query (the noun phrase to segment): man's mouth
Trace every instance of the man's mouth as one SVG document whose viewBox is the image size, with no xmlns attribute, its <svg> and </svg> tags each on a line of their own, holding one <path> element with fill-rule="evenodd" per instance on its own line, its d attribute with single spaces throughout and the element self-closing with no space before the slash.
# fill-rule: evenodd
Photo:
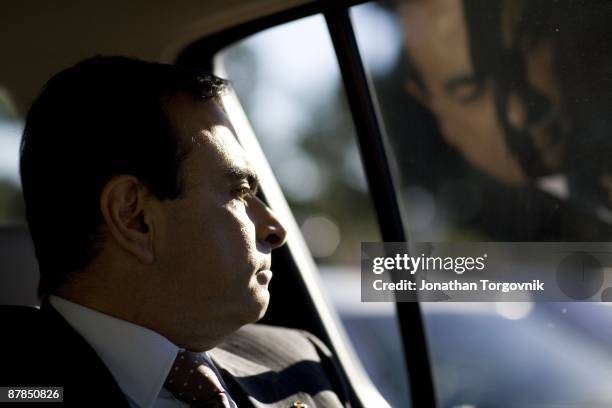
<svg viewBox="0 0 612 408">
<path fill-rule="evenodd" d="M 267 284 L 271 281 L 273 274 L 271 270 L 269 269 L 261 268 L 263 269 L 258 270 L 256 274 L 256 277 L 259 284 Z"/>
</svg>

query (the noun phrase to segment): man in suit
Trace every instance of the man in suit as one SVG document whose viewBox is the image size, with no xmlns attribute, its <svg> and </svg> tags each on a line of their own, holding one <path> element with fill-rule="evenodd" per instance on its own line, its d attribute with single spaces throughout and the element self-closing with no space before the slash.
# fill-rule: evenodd
<svg viewBox="0 0 612 408">
<path fill-rule="evenodd" d="M 122 57 L 94 57 L 57 74 L 47 84 L 27 115 L 21 152 L 21 172 L 27 218 L 41 272 L 39 291 L 44 300 L 40 311 L 31 311 L 28 319 L 18 319 L 17 336 L 8 336 L 2 378 L 15 386 L 64 386 L 64 401 L 75 406 L 177 407 L 192 406 L 230 407 L 343 406 L 342 383 L 336 375 L 330 353 L 320 341 L 305 332 L 250 324 L 263 316 L 269 302 L 271 251 L 283 245 L 287 233 L 277 218 L 257 196 L 257 176 L 237 140 L 221 101 L 229 83 L 208 73 L 169 65 L 149 63 Z"/>
</svg>

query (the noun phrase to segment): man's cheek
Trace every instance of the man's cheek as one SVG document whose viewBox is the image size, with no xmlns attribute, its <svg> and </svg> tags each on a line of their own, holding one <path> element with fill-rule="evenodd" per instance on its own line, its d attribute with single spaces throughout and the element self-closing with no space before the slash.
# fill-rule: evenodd
<svg viewBox="0 0 612 408">
<path fill-rule="evenodd" d="M 459 146 L 462 139 L 460 133 L 461 133 L 458 127 L 453 125 L 453 122 L 448 120 L 440 120 L 439 127 L 440 125 L 440 130 L 445 141 L 450 144 L 456 147 Z"/>
<path fill-rule="evenodd" d="M 256 228 L 253 220 L 249 217 L 248 212 L 243 206 L 228 206 L 225 212 L 216 220 L 219 222 L 218 231 L 220 231 L 218 239 L 223 241 L 232 248 L 238 248 L 250 250 L 250 247 L 255 244 L 256 236 Z"/>
</svg>

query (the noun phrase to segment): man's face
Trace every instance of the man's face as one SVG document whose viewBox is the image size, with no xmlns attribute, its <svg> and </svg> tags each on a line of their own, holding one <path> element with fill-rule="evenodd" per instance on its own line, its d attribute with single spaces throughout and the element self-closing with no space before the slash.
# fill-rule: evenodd
<svg viewBox="0 0 612 408">
<path fill-rule="evenodd" d="M 164 303 L 158 306 L 174 321 L 173 327 L 164 329 L 183 342 L 182 346 L 198 347 L 208 338 L 227 335 L 247 323 L 254 322 L 263 316 L 269 301 L 268 285 L 272 276 L 271 268 L 271 251 L 284 243 L 286 233 L 283 227 L 268 208 L 254 194 L 257 187 L 256 175 L 243 150 L 235 138 L 233 129 L 222 109 L 213 101 L 195 101 L 189 97 L 180 95 L 173 98 L 168 107 L 170 117 L 183 143 L 190 145 L 190 153 L 182 164 L 183 196 L 175 200 L 167 200 L 159 202 L 159 219 L 163 220 L 155 233 L 155 249 L 157 273 Z"/>
<path fill-rule="evenodd" d="M 516 158 L 511 154 L 504 139 L 504 132 L 496 112 L 492 87 L 490 81 L 486 81 L 483 87 L 479 87 L 474 75 L 470 56 L 469 39 L 464 17 L 462 0 L 425 0 L 403 3 L 398 11 L 405 30 L 405 45 L 412 61 L 419 72 L 426 88 L 425 93 L 419 90 L 414 82 L 407 85 L 408 90 L 432 111 L 437 118 L 441 132 L 446 141 L 459 150 L 470 163 L 489 175 L 509 184 L 521 184 L 527 182 L 527 177 Z M 526 59 L 527 79 L 531 86 L 558 106 L 559 92 L 554 76 L 552 47 L 545 44 L 530 52 Z M 553 169 L 559 165 L 561 154 L 560 146 L 552 145 L 553 136 L 547 129 L 535 129 L 531 136 L 535 145 L 542 152 L 542 158 L 546 166 Z M 524 105 L 517 97 L 509 96 L 507 116 L 509 123 L 518 128 L 523 127 L 526 114 Z M 502 17 L 509 27 L 502 27 L 502 34 L 509 34 L 510 22 Z"/>
</svg>

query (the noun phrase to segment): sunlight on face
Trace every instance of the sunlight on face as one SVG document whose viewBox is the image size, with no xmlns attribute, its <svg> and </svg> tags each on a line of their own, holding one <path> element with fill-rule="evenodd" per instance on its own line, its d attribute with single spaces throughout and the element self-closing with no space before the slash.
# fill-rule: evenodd
<svg viewBox="0 0 612 408">
<path fill-rule="evenodd" d="M 214 102 L 203 103 L 187 98 L 175 98 L 170 107 L 170 114 L 180 131 L 184 141 L 193 143 L 181 166 L 183 180 L 183 194 L 179 199 L 160 202 L 160 226 L 157 232 L 156 250 L 160 297 L 165 300 L 163 313 L 168 315 L 168 331 L 183 344 L 190 344 L 201 349 L 211 337 L 222 337 L 236 330 L 243 325 L 260 319 L 267 308 L 269 300 L 268 284 L 271 278 L 271 251 L 284 243 L 284 229 L 268 208 L 256 197 L 257 177 L 242 148 L 236 139 L 233 128 L 222 109 Z M 279 241 L 268 241 L 270 230 L 279 234 Z"/>
</svg>

